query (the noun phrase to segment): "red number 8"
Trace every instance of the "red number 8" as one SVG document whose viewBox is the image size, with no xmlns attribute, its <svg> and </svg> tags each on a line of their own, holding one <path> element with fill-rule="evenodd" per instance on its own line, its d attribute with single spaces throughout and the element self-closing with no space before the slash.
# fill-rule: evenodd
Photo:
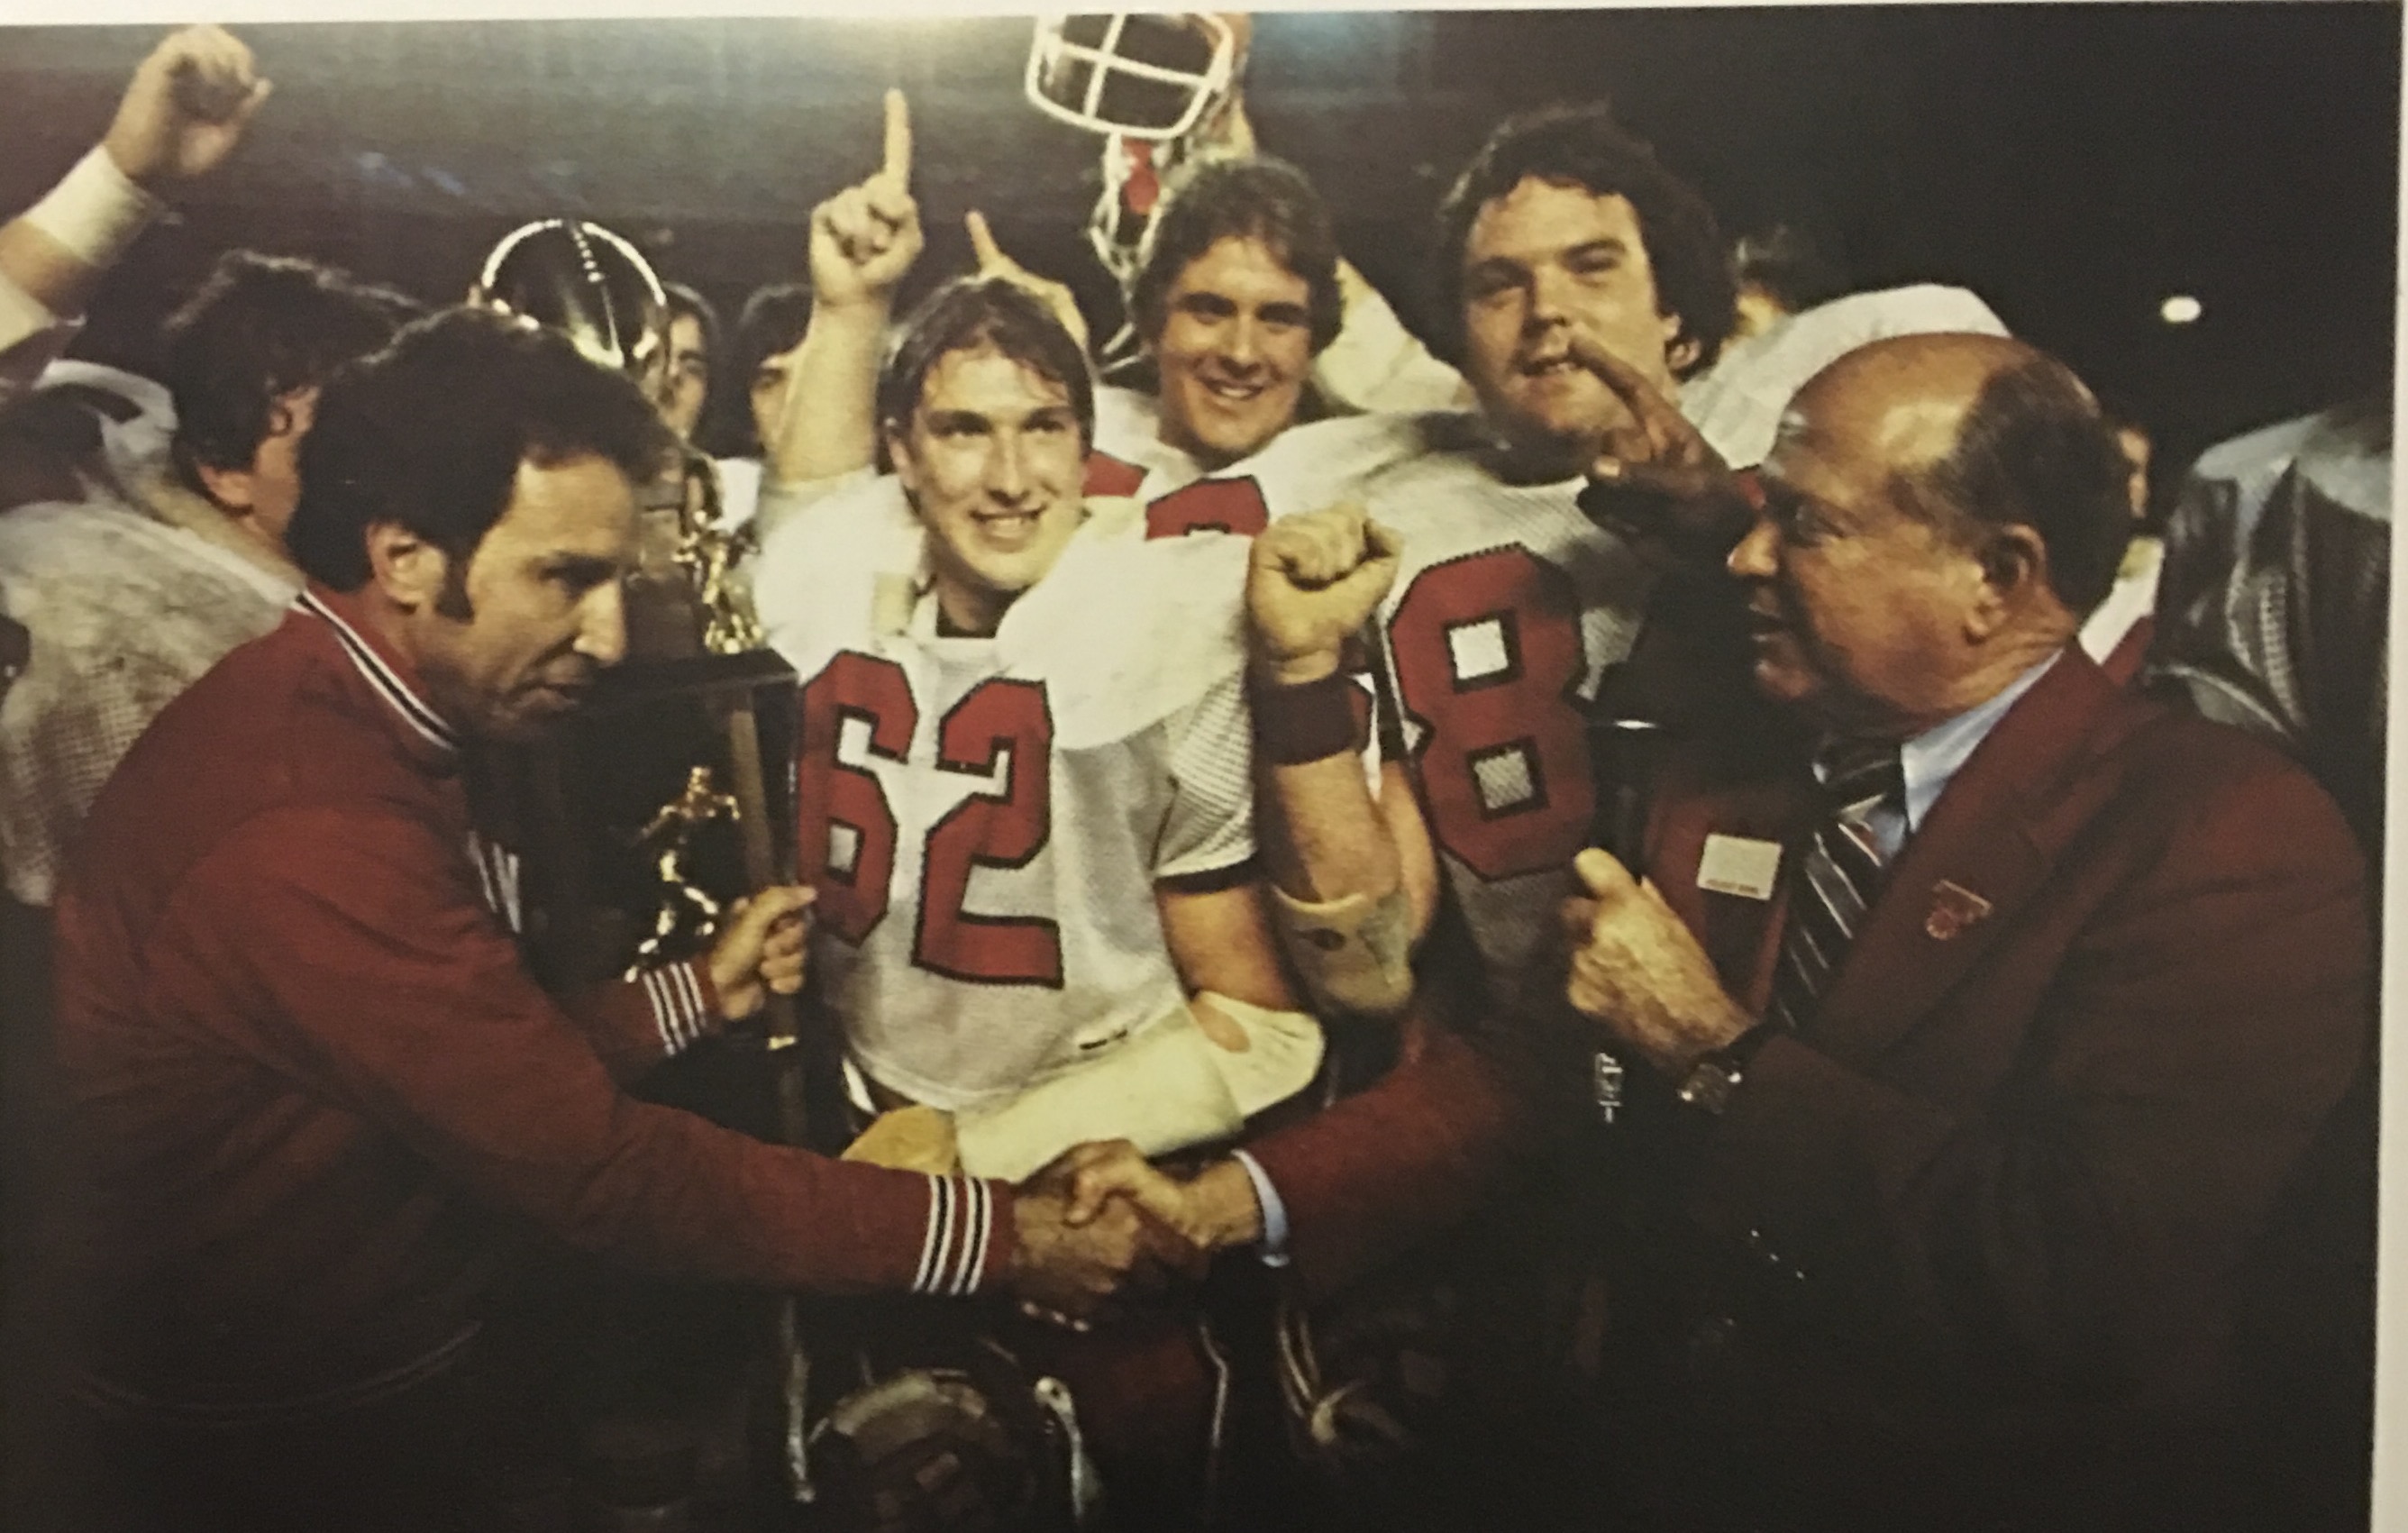
<svg viewBox="0 0 2408 1533">
<path fill-rule="evenodd" d="M 1595 795 L 1583 705 L 1576 691 L 1586 670 L 1577 595 L 1562 570 L 1514 545 L 1434 565 L 1412 581 L 1387 629 L 1404 709 L 1424 731 L 1415 765 L 1436 838 L 1441 846 L 1484 879 L 1495 881 L 1562 866 L 1583 847 L 1592 826 Z"/>
</svg>

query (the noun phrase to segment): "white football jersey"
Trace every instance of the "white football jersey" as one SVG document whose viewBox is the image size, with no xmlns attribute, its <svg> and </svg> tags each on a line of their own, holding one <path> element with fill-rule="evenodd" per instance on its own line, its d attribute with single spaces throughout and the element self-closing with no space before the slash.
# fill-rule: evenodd
<svg viewBox="0 0 2408 1533">
<path fill-rule="evenodd" d="M 1197 484 L 1252 498 L 1272 519 L 1354 498 L 1402 539 L 1402 567 L 1378 615 L 1383 735 L 1410 766 L 1451 887 L 1495 985 L 1511 984 L 1572 885 L 1570 861 L 1589 840 L 1597 807 L 1584 710 L 1608 667 L 1628 655 L 1652 580 L 1645 565 L 1622 539 L 1595 526 L 1575 503 L 1583 479 L 1520 486 L 1498 479 L 1484 427 L 1470 414 L 1361 417 L 1296 428 L 1249 461 Z"/>
<path fill-rule="evenodd" d="M 953 1110 L 1006 1098 L 1179 1007 L 1185 996 L 1157 915 L 1157 881 L 1232 868 L 1253 857 L 1250 726 L 1243 699 L 1242 541 L 1220 537 L 1147 541 L 1130 534 L 1134 504 L 1098 500 L 1051 573 L 1012 605 L 993 638 L 940 637 L 925 576 L 924 535 L 891 477 L 866 481 L 795 514 L 770 534 L 755 569 L 755 599 L 771 642 L 802 677 L 796 761 L 799 877 L 818 889 L 811 960 L 856 1061 L 873 1079 L 916 1100 Z"/>
</svg>

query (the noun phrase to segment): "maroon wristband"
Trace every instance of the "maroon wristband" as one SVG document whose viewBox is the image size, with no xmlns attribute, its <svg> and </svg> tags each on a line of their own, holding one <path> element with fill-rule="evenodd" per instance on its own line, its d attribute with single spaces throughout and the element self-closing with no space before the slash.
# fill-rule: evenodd
<svg viewBox="0 0 2408 1533">
<path fill-rule="evenodd" d="M 1288 686 L 1254 681 L 1249 689 L 1256 738 L 1263 754 L 1275 766 L 1300 765 L 1359 750 L 1355 714 L 1356 688 L 1343 669 L 1313 681 Z"/>
</svg>

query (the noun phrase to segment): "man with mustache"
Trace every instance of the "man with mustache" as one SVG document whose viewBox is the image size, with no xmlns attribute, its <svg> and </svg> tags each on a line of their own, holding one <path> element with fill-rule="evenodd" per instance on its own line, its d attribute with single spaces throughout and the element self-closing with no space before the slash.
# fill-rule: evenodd
<svg viewBox="0 0 2408 1533">
<path fill-rule="evenodd" d="M 101 796 L 58 905 L 59 1051 L 82 1237 L 72 1245 L 84 1399 L 129 1526 L 446 1527 L 483 1502 L 471 1449 L 505 1432 L 509 1372 L 479 1334 L 499 1276 L 540 1237 L 669 1275 L 797 1289 L 967 1294 L 1000 1287 L 1073 1314 L 1115 1283 L 1144 1245 L 1135 1216 L 1068 1232 L 1059 1199 L 990 1182 L 834 1164 L 628 1097 L 621 1085 L 802 979 L 801 888 L 760 892 L 706 957 L 556 1000 L 538 988 L 517 953 L 517 862 L 480 835 L 463 751 L 539 738 L 625 650 L 622 583 L 633 564 L 636 495 L 674 445 L 636 384 L 580 357 L 567 339 L 485 311 L 450 310 L 326 384 L 301 459 L 302 499 L 286 537 L 310 582 L 281 626 L 232 655 L 161 714 Z"/>
</svg>

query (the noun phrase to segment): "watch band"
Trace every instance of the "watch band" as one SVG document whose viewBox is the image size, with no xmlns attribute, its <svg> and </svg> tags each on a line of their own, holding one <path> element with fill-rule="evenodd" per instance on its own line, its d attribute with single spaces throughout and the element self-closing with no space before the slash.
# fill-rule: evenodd
<svg viewBox="0 0 2408 1533">
<path fill-rule="evenodd" d="M 1741 1083 L 1754 1056 L 1775 1036 L 1785 1029 L 1776 1022 L 1762 1022 L 1746 1031 L 1723 1048 L 1705 1054 L 1696 1061 L 1677 1087 L 1676 1096 L 1682 1103 L 1718 1117 L 1724 1112 L 1734 1091 Z"/>
</svg>

